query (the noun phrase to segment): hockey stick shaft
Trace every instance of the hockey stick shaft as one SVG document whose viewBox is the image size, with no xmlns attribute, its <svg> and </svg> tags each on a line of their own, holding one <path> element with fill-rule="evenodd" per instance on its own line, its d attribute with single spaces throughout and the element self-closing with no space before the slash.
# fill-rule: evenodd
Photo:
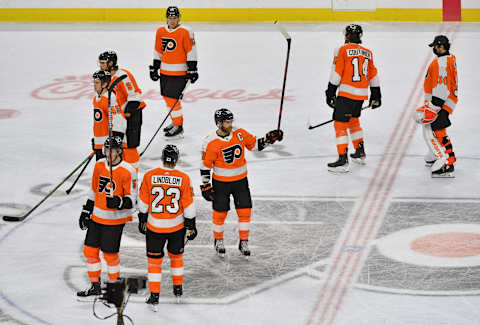
<svg viewBox="0 0 480 325">
<path fill-rule="evenodd" d="M 113 122 L 112 109 L 114 109 L 111 105 L 111 95 L 115 88 L 121 81 L 127 77 L 126 73 L 113 81 L 107 90 L 108 92 L 108 134 L 110 146 L 109 153 L 108 161 L 110 176 L 110 187 L 111 191 L 109 197 L 113 197 L 113 177 L 112 156 L 112 152 L 111 148 L 112 144 Z"/>
<path fill-rule="evenodd" d="M 274 23 L 279 30 L 285 38 L 287 42 L 287 52 L 285 68 L 283 81 L 281 98 L 279 114 L 277 129 L 280 130 L 281 120 L 283 110 L 284 96 L 285 98 L 286 83 L 288 68 L 290 52 L 291 44 L 291 38 L 290 36 L 283 26 L 277 21 L 274 22 L 276 23 Z"/>
<path fill-rule="evenodd" d="M 82 175 L 83 173 L 86 169 L 93 157 L 93 154 L 87 161 L 84 165 L 82 169 L 75 180 L 70 188 L 66 190 L 66 194 L 70 194 L 73 189 L 78 181 Z"/>
<path fill-rule="evenodd" d="M 183 98 L 185 90 L 186 90 L 190 83 L 190 80 L 188 80 L 182 92 L 179 97 L 169 111 L 154 134 L 149 141 L 146 146 L 140 154 L 140 158 L 143 155 L 150 145 L 162 127 L 179 101 Z"/>
<path fill-rule="evenodd" d="M 308 126 L 308 128 L 309 130 L 314 129 L 316 128 L 332 122 L 335 120 L 332 119 L 327 121 L 326 121 L 316 125 L 310 126 L 312 125 Z M 366 109 L 370 107 L 370 105 L 366 105 L 368 106 L 362 107 L 362 109 L 360 110 L 362 110 Z"/>
<path fill-rule="evenodd" d="M 25 214 L 22 216 L 3 216 L 3 220 L 6 221 L 11 221 L 15 222 L 18 221 L 22 221 L 27 217 L 34 211 L 45 201 L 61 186 L 83 165 L 90 159 L 94 156 L 95 152 L 93 152 L 87 157 L 67 176 L 52 190 L 40 201 L 31 209 Z"/>
</svg>

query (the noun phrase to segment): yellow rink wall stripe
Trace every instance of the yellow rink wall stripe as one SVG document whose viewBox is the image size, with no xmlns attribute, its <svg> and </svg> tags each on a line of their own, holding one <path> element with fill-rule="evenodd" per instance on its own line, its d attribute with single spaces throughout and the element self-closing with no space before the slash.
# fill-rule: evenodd
<svg viewBox="0 0 480 325">
<path fill-rule="evenodd" d="M 439 22 L 443 20 L 442 9 L 409 9 L 379 8 L 375 11 L 334 11 L 328 8 L 230 8 L 226 9 L 220 8 L 184 8 L 182 12 L 182 21 L 189 22 L 258 22 L 280 20 L 286 22 L 317 22 L 340 21 L 402 21 Z M 164 22 L 164 8 L 0 8 L 0 22 Z M 480 22 L 480 9 L 462 9 L 462 21 Z"/>
</svg>

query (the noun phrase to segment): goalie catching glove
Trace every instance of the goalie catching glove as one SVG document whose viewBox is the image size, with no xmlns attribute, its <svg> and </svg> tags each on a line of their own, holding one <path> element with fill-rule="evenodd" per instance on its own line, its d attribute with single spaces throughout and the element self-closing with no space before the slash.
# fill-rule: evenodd
<svg viewBox="0 0 480 325">
<path fill-rule="evenodd" d="M 429 124 L 435 121 L 441 108 L 441 106 L 437 106 L 432 103 L 433 102 L 425 101 L 424 105 L 421 107 L 417 108 L 414 117 L 415 122 L 419 124 Z"/>
</svg>

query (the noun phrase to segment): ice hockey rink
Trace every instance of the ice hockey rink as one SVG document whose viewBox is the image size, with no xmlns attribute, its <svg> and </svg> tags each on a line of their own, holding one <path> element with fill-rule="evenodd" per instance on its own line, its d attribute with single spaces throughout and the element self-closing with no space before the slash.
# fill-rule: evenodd
<svg viewBox="0 0 480 325">
<path fill-rule="evenodd" d="M 210 223 L 211 207 L 201 198 L 199 172 L 202 137 L 214 130 L 213 111 L 224 106 L 235 114 L 235 124 L 261 136 L 277 126 L 287 42 L 271 23 L 257 24 L 190 24 L 196 34 L 199 59 L 199 80 L 186 91 L 183 105 L 185 138 L 171 141 L 182 151 L 178 167 L 191 175 L 196 195 L 198 237 L 185 247 L 184 297 L 179 305 L 173 299 L 168 257 L 164 260 L 161 303 L 156 314 L 144 302 L 147 292 L 132 296 L 124 312 L 137 324 L 480 324 L 480 153 L 478 128 L 480 23 L 363 23 L 365 46 L 372 49 L 381 80 L 382 108 L 362 111 L 367 165 L 351 165 L 351 172 L 342 176 L 327 172 L 326 163 L 337 158 L 333 125 L 307 130 L 307 121 L 316 124 L 330 119 L 332 111 L 325 103 L 324 92 L 328 82 L 334 47 L 342 44 L 344 23 L 284 24 L 293 37 L 281 127 L 285 136 L 283 141 L 259 153 L 247 153 L 250 186 L 254 201 L 250 245 L 253 253 L 248 261 L 238 255 L 238 240 L 235 210 L 229 212 L 225 234 L 227 255 L 224 261 L 215 255 Z M 22 214 L 30 209 L 90 153 L 92 132 L 92 74 L 97 68 L 97 54 L 111 48 L 118 53 L 120 67 L 132 71 L 144 93 L 145 107 L 141 150 L 168 112 L 155 83 L 149 79 L 148 68 L 151 61 L 156 24 L 0 24 L 1 58 L 0 92 L 0 214 Z M 22 223 L 0 222 L 0 324 L 114 324 L 116 319 L 98 320 L 92 315 L 92 303 L 77 302 L 74 292 L 89 286 L 82 250 L 85 233 L 78 228 L 78 220 L 93 169 L 92 162 L 71 195 L 64 194 L 73 178 Z M 454 179 L 432 179 L 422 159 L 427 150 L 420 130 L 411 117 L 415 109 L 423 103 L 423 77 L 433 54 L 428 45 L 436 34 L 447 34 L 452 43 L 451 52 L 457 56 L 460 99 L 448 130 L 457 159 Z M 122 275 L 146 275 L 145 243 L 135 220 L 125 228 L 120 254 Z M 147 169 L 160 165 L 160 154 L 166 140 L 159 134 L 141 159 L 140 178 Z M 97 314 L 104 316 L 114 312 L 98 304 Z"/>
</svg>

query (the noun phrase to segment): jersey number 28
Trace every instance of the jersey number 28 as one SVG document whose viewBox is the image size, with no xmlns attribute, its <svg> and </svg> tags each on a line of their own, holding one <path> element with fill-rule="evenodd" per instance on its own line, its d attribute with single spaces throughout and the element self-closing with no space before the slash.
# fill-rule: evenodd
<svg viewBox="0 0 480 325">
<path fill-rule="evenodd" d="M 152 213 L 160 213 L 164 212 L 164 206 L 160 203 L 165 196 L 170 196 L 171 200 L 170 204 L 165 204 L 165 208 L 168 213 L 174 214 L 178 213 L 180 207 L 179 202 L 181 194 L 180 189 L 176 187 L 170 187 L 165 191 L 163 187 L 159 186 L 156 186 L 152 188 L 151 194 L 156 196 L 151 204 L 151 209 Z"/>
</svg>

